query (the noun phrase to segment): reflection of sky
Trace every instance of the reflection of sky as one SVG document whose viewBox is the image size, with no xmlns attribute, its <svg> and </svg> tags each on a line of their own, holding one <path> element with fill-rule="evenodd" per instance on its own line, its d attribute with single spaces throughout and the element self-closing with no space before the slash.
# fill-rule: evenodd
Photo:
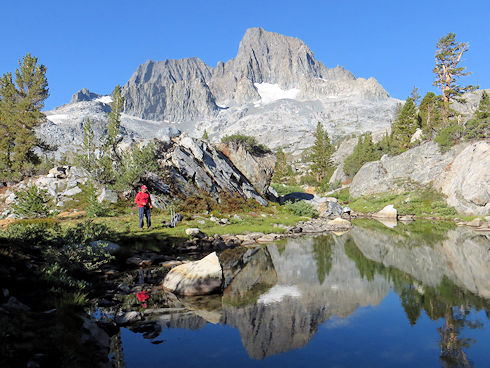
<svg viewBox="0 0 490 368">
<path fill-rule="evenodd" d="M 135 367 L 244 367 L 313 367 L 317 366 L 338 367 L 439 367 L 439 335 L 436 329 L 444 324 L 443 320 L 431 321 L 423 311 L 415 326 L 410 326 L 397 294 L 391 291 L 377 307 L 360 307 L 352 315 L 346 318 L 333 317 L 320 326 L 310 343 L 301 349 L 291 350 L 282 354 L 270 356 L 262 360 L 251 360 L 243 347 L 238 330 L 229 326 L 208 324 L 199 330 L 166 329 L 154 340 L 165 340 L 160 345 L 154 345 L 137 334 L 122 328 L 122 337 L 125 361 L 128 368 Z M 464 329 L 463 336 L 476 338 L 477 342 L 466 350 L 475 367 L 488 367 L 488 343 L 490 339 L 490 330 L 485 312 L 472 312 L 469 317 L 472 321 L 476 318 L 488 325 L 480 330 Z"/>
<path fill-rule="evenodd" d="M 323 281 L 319 282 L 316 259 L 312 255 L 312 245 L 307 238 L 293 242 L 280 252 L 275 245 L 269 245 L 268 249 L 280 282 L 259 296 L 256 304 L 249 304 L 245 307 L 228 307 L 221 320 L 239 327 L 234 329 L 228 325 L 206 325 L 199 330 L 171 329 L 164 328 L 161 334 L 154 340 L 165 340 L 161 344 L 155 345 L 126 329 L 121 330 L 127 367 L 209 367 L 313 367 L 317 366 L 342 367 L 440 367 L 440 336 L 437 330 L 446 322 L 442 319 L 431 321 L 423 310 L 415 325 L 411 326 L 401 303 L 399 295 L 392 290 L 392 283 L 379 273 L 370 280 L 362 277 L 354 261 L 345 254 L 343 245 L 335 243 L 332 249 L 332 266 Z M 464 329 L 460 336 L 474 338 L 477 342 L 464 350 L 477 367 L 487 367 L 490 336 L 490 324 L 484 312 L 473 312 L 467 318 L 472 321 L 478 319 L 488 326 L 478 330 Z M 372 251 L 373 258 L 382 248 L 372 236 L 372 244 L 364 239 L 360 252 Z M 389 258 L 396 261 L 407 260 L 405 266 L 410 266 L 410 261 L 415 257 L 411 256 Z M 418 262 L 426 268 L 430 265 L 425 257 L 419 257 Z M 409 249 L 395 247 L 392 251 L 399 255 L 401 250 L 410 251 Z M 253 360 L 250 356 L 268 356 L 262 360 Z M 243 346 L 254 352 L 249 355 Z M 403 272 L 401 266 L 395 268 Z"/>
</svg>

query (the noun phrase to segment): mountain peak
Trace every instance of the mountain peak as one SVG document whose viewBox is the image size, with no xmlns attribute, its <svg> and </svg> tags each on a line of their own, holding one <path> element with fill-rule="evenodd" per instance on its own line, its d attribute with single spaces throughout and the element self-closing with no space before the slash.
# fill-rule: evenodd
<svg viewBox="0 0 490 368">
<path fill-rule="evenodd" d="M 299 84 L 300 80 L 305 76 L 320 77 L 326 70 L 325 66 L 320 62 L 316 61 L 313 54 L 303 41 L 297 38 L 287 36 L 277 33 L 265 31 L 263 28 L 251 28 L 246 31 L 240 43 L 239 49 L 233 65 L 233 74 L 239 79 L 246 78 L 250 80 L 254 83 L 276 83 L 285 88 L 289 88 Z"/>
</svg>

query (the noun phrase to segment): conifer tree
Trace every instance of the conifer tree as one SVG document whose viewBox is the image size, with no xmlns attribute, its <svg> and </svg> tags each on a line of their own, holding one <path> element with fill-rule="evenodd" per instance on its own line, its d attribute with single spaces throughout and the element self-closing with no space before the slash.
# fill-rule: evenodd
<svg viewBox="0 0 490 368">
<path fill-rule="evenodd" d="M 76 154 L 75 158 L 76 164 L 84 168 L 91 173 L 96 171 L 97 167 L 96 144 L 94 138 L 94 132 L 92 128 L 91 122 L 88 117 L 83 126 L 83 135 L 82 146 L 80 147 L 81 153 Z"/>
<path fill-rule="evenodd" d="M 366 162 L 378 160 L 381 156 L 382 152 L 378 148 L 372 141 L 372 136 L 370 132 L 369 132 L 362 135 L 358 138 L 358 142 L 354 149 L 353 153 L 346 158 L 344 162 L 344 173 L 350 177 L 353 177 Z"/>
<path fill-rule="evenodd" d="M 328 133 L 323 127 L 322 122 L 317 122 L 317 128 L 314 134 L 315 140 L 314 144 L 311 148 L 310 161 L 312 161 L 311 170 L 316 176 L 318 182 L 320 182 L 332 171 L 333 165 L 331 159 L 331 155 L 333 154 L 334 148 L 330 141 Z"/>
<path fill-rule="evenodd" d="M 440 96 L 436 96 L 433 92 L 428 92 L 421 101 L 419 110 L 420 120 L 420 125 L 423 131 L 426 136 L 432 136 L 433 132 L 442 125 L 442 100 Z"/>
<path fill-rule="evenodd" d="M 27 53 L 19 62 L 19 67 L 15 73 L 15 79 L 10 73 L 4 74 L 0 80 L 0 131 L 2 135 L 0 142 L 0 154 L 2 158 L 2 171 L 3 175 L 20 177 L 27 174 L 37 160 L 33 150 L 38 143 L 35 133 L 34 128 L 46 120 L 41 110 L 44 106 L 44 101 L 49 95 L 47 86 L 46 67 L 38 64 L 38 59 Z"/>
<path fill-rule="evenodd" d="M 108 119 L 107 132 L 100 151 L 99 163 L 98 168 L 100 172 L 98 174 L 99 181 L 103 183 L 114 183 L 117 169 L 121 164 L 122 160 L 117 147 L 123 138 L 120 134 L 121 120 L 121 115 L 124 99 L 121 95 L 121 89 L 118 84 L 114 89 L 112 93 L 111 111 L 108 115 Z"/>
<path fill-rule="evenodd" d="M 393 153 L 397 154 L 402 152 L 409 148 L 411 138 L 414 133 L 419 126 L 418 116 L 415 105 L 412 98 L 408 97 L 400 113 L 395 120 L 392 125 L 391 142 L 392 140 Z"/>
<path fill-rule="evenodd" d="M 276 154 L 276 162 L 273 177 L 273 181 L 276 182 L 281 183 L 288 174 L 288 167 L 287 163 L 286 156 L 282 148 L 279 148 Z"/>
<path fill-rule="evenodd" d="M 460 97 L 463 93 L 477 89 L 477 86 L 461 86 L 456 82 L 459 77 L 471 74 L 465 71 L 465 67 L 459 66 L 462 58 L 463 54 L 469 50 L 469 45 L 464 42 L 456 42 L 454 33 L 449 33 L 439 40 L 436 46 L 435 61 L 436 65 L 433 71 L 437 77 L 433 84 L 441 89 L 443 101 L 443 110 L 442 119 L 444 125 L 448 123 L 450 111 L 449 104 L 453 100 L 463 102 L 465 101 Z"/>
<path fill-rule="evenodd" d="M 490 137 L 490 96 L 484 91 L 483 91 L 479 106 L 473 115 L 473 117 L 466 123 L 465 128 L 463 135 L 466 140 L 479 139 L 484 139 Z"/>
</svg>

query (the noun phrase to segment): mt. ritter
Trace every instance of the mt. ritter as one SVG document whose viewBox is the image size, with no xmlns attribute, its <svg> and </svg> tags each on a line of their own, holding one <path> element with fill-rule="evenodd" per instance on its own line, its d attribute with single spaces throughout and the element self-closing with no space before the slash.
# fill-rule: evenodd
<svg viewBox="0 0 490 368">
<path fill-rule="evenodd" d="M 168 139 L 182 132 L 198 137 L 206 130 L 212 142 L 225 135 L 240 133 L 254 136 L 271 148 L 281 147 L 290 152 L 297 152 L 311 146 L 313 142 L 313 132 L 318 121 L 322 122 L 333 138 L 355 133 L 384 131 L 389 127 L 399 100 L 391 98 L 375 79 L 355 78 L 352 73 L 340 67 L 328 68 L 315 58 L 309 48 L 299 39 L 265 31 L 261 28 L 252 28 L 247 30 L 240 44 L 237 56 L 225 63 L 221 62 L 214 68 L 208 66 L 198 58 L 158 61 L 148 61 L 140 66 L 122 89 L 125 101 L 122 119 L 124 140 L 157 138 Z M 63 151 L 81 142 L 83 121 L 90 118 L 98 136 L 102 134 L 106 124 L 106 115 L 109 108 L 110 97 L 98 95 L 83 89 L 74 95 L 69 103 L 46 113 L 48 121 L 39 128 L 38 135 L 45 141 L 58 147 Z"/>
</svg>

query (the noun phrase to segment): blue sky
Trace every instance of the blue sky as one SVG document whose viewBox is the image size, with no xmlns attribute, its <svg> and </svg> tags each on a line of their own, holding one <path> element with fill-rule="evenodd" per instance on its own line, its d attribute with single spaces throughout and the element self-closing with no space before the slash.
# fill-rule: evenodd
<svg viewBox="0 0 490 368">
<path fill-rule="evenodd" d="M 109 94 L 116 84 L 125 84 L 138 66 L 148 59 L 159 60 L 197 56 L 213 68 L 218 61 L 227 61 L 235 56 L 241 39 L 247 28 L 260 26 L 267 30 L 301 38 L 327 67 L 342 66 L 354 73 L 356 77 L 375 77 L 394 98 L 405 99 L 416 85 L 423 96 L 428 91 L 437 91 L 432 87 L 435 45 L 440 37 L 450 32 L 456 33 L 457 40 L 470 43 L 470 51 L 466 53 L 462 64 L 473 74 L 460 80 L 464 84 L 479 84 L 481 88 L 490 88 L 490 1 L 377 1 L 321 1 L 301 0 L 263 1 L 249 0 L 168 1 L 92 0 L 79 1 L 65 0 L 3 0 L 0 27 L 0 73 L 14 71 L 20 58 L 28 52 L 39 58 L 39 62 L 47 66 L 50 96 L 46 102 L 46 110 L 68 102 L 72 94 L 84 87 L 96 93 Z"/>
</svg>

